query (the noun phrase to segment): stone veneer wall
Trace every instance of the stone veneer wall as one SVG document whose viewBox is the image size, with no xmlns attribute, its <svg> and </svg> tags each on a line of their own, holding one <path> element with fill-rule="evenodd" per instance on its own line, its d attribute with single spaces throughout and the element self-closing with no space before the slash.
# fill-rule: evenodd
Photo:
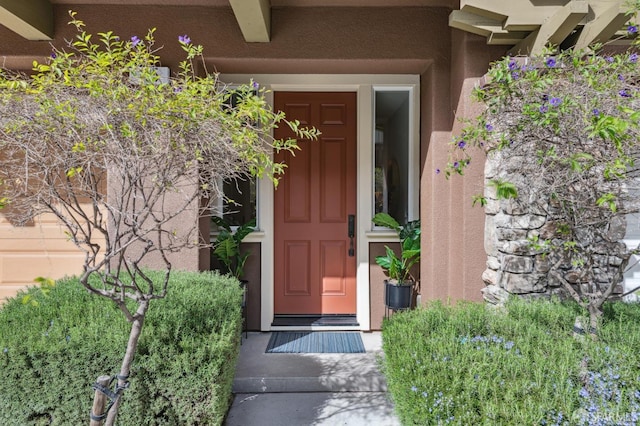
<svg viewBox="0 0 640 426">
<path fill-rule="evenodd" d="M 499 152 L 490 152 L 485 165 L 485 195 L 487 202 L 485 209 L 485 250 L 487 254 L 486 268 L 482 276 L 485 286 L 482 290 L 485 301 L 492 304 L 503 304 L 511 294 L 529 297 L 548 297 L 554 295 L 565 297 L 566 293 L 558 279 L 549 274 L 551 261 L 539 251 L 531 247 L 529 238 L 537 236 L 541 239 L 553 238 L 554 226 L 547 218 L 544 208 L 540 207 L 540 200 L 498 200 L 488 181 L 496 177 L 504 178 L 503 169 L 517 170 L 513 163 L 507 167 L 501 167 L 504 161 L 516 162 L 528 160 L 522 158 L 506 156 Z M 623 219 L 609 224 L 607 234 L 608 241 L 603 240 L 594 246 L 596 253 L 593 275 L 599 284 L 609 284 L 620 269 L 626 267 L 626 261 L 622 257 L 627 248 L 622 241 L 625 235 L 626 223 Z M 578 273 L 572 270 L 571 265 L 561 265 L 563 278 L 574 286 L 580 286 Z M 509 176 L 509 180 L 519 186 L 517 179 L 525 179 L 521 176 Z M 619 294 L 623 292 L 620 284 L 613 292 Z"/>
</svg>

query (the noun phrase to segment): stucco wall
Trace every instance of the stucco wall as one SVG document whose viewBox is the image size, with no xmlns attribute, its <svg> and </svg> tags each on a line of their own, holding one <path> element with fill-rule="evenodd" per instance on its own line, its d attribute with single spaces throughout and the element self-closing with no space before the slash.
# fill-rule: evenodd
<svg viewBox="0 0 640 426">
<path fill-rule="evenodd" d="M 15 227 L 0 214 L 0 300 L 14 295 L 18 290 L 30 285 L 35 285 L 34 279 L 38 277 L 61 278 L 65 276 L 80 273 L 84 255 L 67 237 L 53 215 L 40 215 L 36 220 L 24 227 Z"/>
<path fill-rule="evenodd" d="M 422 7 L 314 8 L 273 7 L 272 12 L 272 39 L 270 43 L 245 43 L 230 7 L 97 6 L 73 5 L 90 32 L 113 30 L 124 38 L 144 35 L 149 27 L 157 27 L 156 38 L 164 64 L 176 70 L 183 53 L 177 43 L 177 35 L 188 34 L 194 42 L 204 44 L 208 69 L 228 73 L 370 73 L 413 74 L 421 76 L 421 184 L 423 189 L 420 199 L 423 228 L 423 260 L 421 268 L 423 298 L 479 299 L 485 258 L 482 246 L 483 218 L 481 209 L 471 210 L 470 194 L 477 193 L 483 171 L 473 167 L 464 178 L 447 181 L 434 173 L 435 169 L 444 167 L 452 129 L 459 129 L 454 118 L 472 114 L 467 99 L 473 81 L 484 73 L 490 60 L 499 56 L 504 49 L 487 47 L 483 38 L 448 28 L 449 9 Z M 47 58 L 51 50 L 49 42 L 28 42 L 4 28 L 0 28 L 0 55 L 7 67 L 30 69 L 33 57 Z M 56 26 L 56 45 L 60 46 L 74 35 L 68 25 L 67 6 L 55 4 Z M 3 248 L 12 249 L 14 243 L 0 239 Z"/>
<path fill-rule="evenodd" d="M 422 243 L 421 282 L 423 301 L 438 299 L 447 301 L 466 300 L 483 300 L 480 291 L 483 286 L 481 276 L 485 267 L 486 257 L 483 244 L 484 224 L 484 213 L 480 207 L 472 207 L 472 196 L 482 192 L 484 156 L 480 152 L 477 160 L 467 169 L 464 177 L 455 176 L 447 180 L 437 169 L 444 170 L 448 160 L 449 143 L 454 135 L 459 135 L 462 127 L 461 119 L 476 116 L 479 106 L 472 104 L 470 96 L 474 86 L 486 72 L 491 61 L 500 57 L 504 52 L 503 47 L 487 47 L 485 39 L 456 30 L 452 30 L 450 68 L 445 70 L 434 67 L 433 71 L 425 78 L 429 83 L 423 85 L 423 104 L 433 102 L 432 123 L 424 124 L 430 117 L 423 114 L 421 196 Z"/>
</svg>

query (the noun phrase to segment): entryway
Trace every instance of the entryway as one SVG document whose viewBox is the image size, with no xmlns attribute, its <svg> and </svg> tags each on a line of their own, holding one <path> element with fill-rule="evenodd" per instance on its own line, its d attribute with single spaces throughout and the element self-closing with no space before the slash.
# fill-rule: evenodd
<svg viewBox="0 0 640 426">
<path fill-rule="evenodd" d="M 297 325 L 302 317 L 320 319 L 330 316 L 342 317 L 337 323 L 356 325 L 356 213 L 357 159 L 356 155 L 357 135 L 356 92 L 274 92 L 274 108 L 285 112 L 287 119 L 300 121 L 302 126 L 314 126 L 322 132 L 317 141 L 299 140 L 300 150 L 293 155 L 287 152 L 277 153 L 274 158 L 287 164 L 287 169 L 274 194 L 274 325 Z M 277 139 L 292 136 L 291 131 L 283 125 L 274 133 Z"/>
<path fill-rule="evenodd" d="M 250 333 L 248 339 L 244 339 L 241 347 L 233 386 L 234 400 L 225 423 L 226 426 L 241 426 L 258 425 L 262 426 L 301 425 L 365 425 L 396 426 L 400 424 L 388 397 L 386 380 L 378 368 L 382 349 L 381 332 L 361 333 L 366 353 L 312 353 L 298 354 L 265 352 L 271 333 Z"/>
</svg>

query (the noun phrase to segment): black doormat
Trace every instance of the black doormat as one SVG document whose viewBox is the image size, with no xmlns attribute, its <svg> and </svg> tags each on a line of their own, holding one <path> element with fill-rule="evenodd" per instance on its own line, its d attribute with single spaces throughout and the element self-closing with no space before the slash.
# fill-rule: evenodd
<svg viewBox="0 0 640 426">
<path fill-rule="evenodd" d="M 341 327 L 350 326 L 359 326 L 355 315 L 275 315 L 272 326 L 343 326 Z"/>
<path fill-rule="evenodd" d="M 365 348 L 361 336 L 359 332 L 273 332 L 267 346 L 266 353 L 365 353 Z"/>
</svg>

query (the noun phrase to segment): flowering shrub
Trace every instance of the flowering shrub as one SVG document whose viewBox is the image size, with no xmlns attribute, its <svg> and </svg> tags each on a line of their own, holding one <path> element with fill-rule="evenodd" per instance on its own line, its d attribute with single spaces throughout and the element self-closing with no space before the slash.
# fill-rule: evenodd
<svg viewBox="0 0 640 426">
<path fill-rule="evenodd" d="M 639 87 L 640 71 L 637 53 L 629 51 L 615 54 L 598 48 L 587 52 L 570 51 L 550 52 L 542 57 L 522 58 L 506 57 L 492 65 L 487 75 L 487 84 L 475 90 L 475 98 L 486 106 L 483 113 L 468 124 L 452 144 L 452 155 L 445 175 L 462 174 L 471 161 L 470 147 L 480 147 L 492 158 L 495 169 L 484 195 L 475 196 L 475 201 L 485 205 L 507 199 L 522 210 L 546 217 L 545 231 L 528 235 L 531 248 L 546 257 L 550 266 L 548 277 L 560 283 L 566 293 L 588 310 L 591 318 L 591 328 L 596 329 L 603 302 L 611 297 L 632 252 L 616 242 L 623 237 L 611 230 L 624 221 L 626 215 L 640 211 L 638 160 L 640 137 Z M 608 254 L 623 259 L 619 265 L 611 265 L 605 259 Z M 606 275 L 606 282 L 596 274 L 611 266 L 616 271 Z M 628 25 L 628 37 L 635 38 L 637 25 Z M 570 283 L 566 278 L 569 273 L 573 278 Z"/>
<path fill-rule="evenodd" d="M 640 304 L 606 303 L 600 342 L 572 338 L 571 320 L 580 309 L 575 303 L 512 300 L 506 305 L 506 313 L 496 312 L 481 304 L 468 303 L 451 306 L 434 303 L 425 308 L 395 315 L 383 324 L 383 369 L 396 410 L 403 424 L 438 425 L 597 425 L 635 425 L 640 411 L 640 377 L 637 367 L 640 357 L 636 349 L 640 336 Z"/>
</svg>

